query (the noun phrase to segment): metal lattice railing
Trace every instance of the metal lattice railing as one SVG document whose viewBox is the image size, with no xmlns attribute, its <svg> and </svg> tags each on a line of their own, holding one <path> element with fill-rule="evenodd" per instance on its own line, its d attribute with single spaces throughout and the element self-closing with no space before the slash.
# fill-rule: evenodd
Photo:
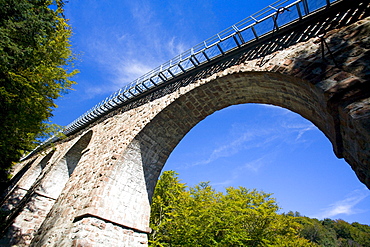
<svg viewBox="0 0 370 247">
<path fill-rule="evenodd" d="M 327 7 L 337 0 L 300 0 L 292 2 L 291 0 L 279 0 L 241 21 L 193 47 L 145 74 L 109 96 L 64 128 L 63 134 L 67 135 L 87 125 L 113 109 L 130 101 L 147 91 L 155 88 L 166 82 L 203 64 L 213 60 L 250 42 L 257 40 L 263 35 L 272 31 L 277 30 L 284 25 L 296 20 L 301 19 L 306 15 L 322 7 Z"/>
<path fill-rule="evenodd" d="M 257 40 L 272 31 L 277 31 L 283 26 L 300 19 L 318 9 L 328 7 L 334 2 L 339 0 L 278 0 L 265 8 L 235 24 L 193 47 L 145 74 L 119 90 L 115 92 L 89 110 L 71 123 L 63 130 L 63 134 L 68 135 L 80 129 L 93 122 L 105 114 L 128 102 L 133 100 L 144 93 L 159 87 L 166 82 L 197 67 L 222 56 L 247 44 Z M 53 142 L 59 139 L 58 137 L 52 137 L 43 143 L 42 145 Z"/>
</svg>

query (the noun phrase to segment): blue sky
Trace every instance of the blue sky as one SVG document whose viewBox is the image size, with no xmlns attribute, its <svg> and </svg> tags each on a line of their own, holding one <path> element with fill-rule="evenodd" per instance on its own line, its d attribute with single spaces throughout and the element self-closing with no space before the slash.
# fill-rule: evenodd
<svg viewBox="0 0 370 247">
<path fill-rule="evenodd" d="M 324 135 L 311 123 L 300 116 L 285 109 L 267 105 L 246 104 L 226 108 L 211 115 L 192 129 L 179 144 L 171 155 L 165 166 L 164 170 L 174 170 L 180 173 L 180 179 L 191 186 L 203 181 L 210 181 L 215 188 L 222 191 L 227 186 L 254 188 L 273 194 L 281 208 L 281 212 L 298 211 L 303 215 L 319 218 L 343 219 L 349 222 L 355 221 L 370 225 L 370 191 L 358 181 L 354 173 L 346 162 L 335 157 L 331 145 Z M 53 122 L 62 125 L 67 125 L 86 111 L 113 92 L 166 61 L 268 5 L 272 2 L 264 0 L 259 1 L 183 0 L 109 0 L 79 0 L 66 3 L 66 16 L 73 28 L 72 44 L 75 53 L 79 54 L 76 66 L 81 72 L 74 78 L 78 83 L 71 92 L 55 102 L 60 106 L 54 111 Z"/>
</svg>

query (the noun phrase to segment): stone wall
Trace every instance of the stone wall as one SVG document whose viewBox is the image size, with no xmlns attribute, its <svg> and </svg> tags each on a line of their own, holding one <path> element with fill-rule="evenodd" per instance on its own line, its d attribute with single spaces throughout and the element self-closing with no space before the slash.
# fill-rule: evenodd
<svg viewBox="0 0 370 247">
<path fill-rule="evenodd" d="M 26 198 L 24 204 L 33 202 L 40 207 L 43 201 L 36 202 L 40 195 L 56 200 L 42 224 L 31 229 L 38 231 L 35 235 L 30 234 L 27 218 L 21 215 L 32 215 L 25 207 L 11 206 L 19 209 L 10 228 L 18 227 L 17 234 L 23 236 L 35 246 L 147 246 L 146 233 L 150 232 L 149 224 L 151 196 L 161 170 L 171 152 L 188 131 L 200 121 L 214 112 L 234 104 L 255 103 L 273 104 L 292 110 L 314 123 L 329 139 L 337 156 L 346 159 L 362 182 L 370 188 L 370 123 L 369 56 L 370 18 L 365 18 L 368 14 L 369 4 L 363 4 L 358 8 L 345 8 L 332 16 L 319 18 L 304 28 L 282 32 L 252 47 L 226 57 L 220 62 L 203 67 L 147 96 L 112 112 L 89 126 L 31 158 L 36 160 L 14 188 L 34 179 L 36 172 L 41 171 L 32 185 L 24 188 L 27 192 L 19 197 Z M 57 191 L 48 181 L 54 176 L 63 178 Z M 9 191 L 8 198 L 17 199 L 18 188 Z M 40 160 L 48 160 L 41 168 Z"/>
</svg>

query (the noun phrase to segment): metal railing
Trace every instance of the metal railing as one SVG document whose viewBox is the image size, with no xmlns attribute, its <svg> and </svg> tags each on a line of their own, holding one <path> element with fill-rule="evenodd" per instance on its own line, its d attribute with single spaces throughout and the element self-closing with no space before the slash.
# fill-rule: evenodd
<svg viewBox="0 0 370 247">
<path fill-rule="evenodd" d="M 89 124 L 108 112 L 120 106 L 146 92 L 161 85 L 167 81 L 192 70 L 202 64 L 209 62 L 246 44 L 257 40 L 263 35 L 269 32 L 274 31 L 289 23 L 302 18 L 312 12 L 323 7 L 329 7 L 331 3 L 337 0 L 300 0 L 292 2 L 291 0 L 278 0 L 265 8 L 237 23 L 226 29 L 168 61 L 138 78 L 123 88 L 115 92 L 89 110 L 67 126 L 62 132 L 67 135 Z"/>
<path fill-rule="evenodd" d="M 243 46 L 248 43 L 254 42 L 270 32 L 277 31 L 283 26 L 300 19 L 316 10 L 328 7 L 334 2 L 339 0 L 278 0 L 261 10 L 226 29 L 193 47 L 145 74 L 119 90 L 115 92 L 89 110 L 64 128 L 63 134 L 68 135 L 88 125 L 107 113 L 126 103 L 135 99 L 144 93 L 159 87 L 166 82 L 198 67 L 201 65 L 214 60 L 230 52 Z M 42 145 L 57 141 L 59 137 L 52 137 L 44 142 Z"/>
</svg>

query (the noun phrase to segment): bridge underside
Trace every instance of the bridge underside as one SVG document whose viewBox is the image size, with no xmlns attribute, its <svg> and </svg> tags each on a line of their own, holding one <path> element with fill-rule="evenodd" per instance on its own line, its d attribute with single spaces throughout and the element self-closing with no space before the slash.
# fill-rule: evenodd
<svg viewBox="0 0 370 247">
<path fill-rule="evenodd" d="M 3 243 L 23 245 L 48 246 L 146 246 L 147 240 L 146 235 L 149 231 L 150 201 L 157 179 L 170 153 L 191 128 L 207 116 L 230 105 L 249 103 L 261 103 L 277 105 L 296 112 L 316 125 L 332 143 L 335 154 L 349 163 L 359 179 L 370 188 L 370 46 L 370 30 L 369 5 L 359 1 L 349 7 L 347 3 L 330 14 L 316 16 L 304 23 L 304 28 L 298 24 L 294 29 L 288 28 L 265 38 L 248 49 L 242 49 L 206 66 L 201 66 L 185 76 L 172 81 L 155 91 L 112 112 L 62 141 L 20 163 L 16 168 L 23 176 L 17 177 L 4 196 L 2 208 L 12 212 L 7 219 L 7 226 Z"/>
</svg>

